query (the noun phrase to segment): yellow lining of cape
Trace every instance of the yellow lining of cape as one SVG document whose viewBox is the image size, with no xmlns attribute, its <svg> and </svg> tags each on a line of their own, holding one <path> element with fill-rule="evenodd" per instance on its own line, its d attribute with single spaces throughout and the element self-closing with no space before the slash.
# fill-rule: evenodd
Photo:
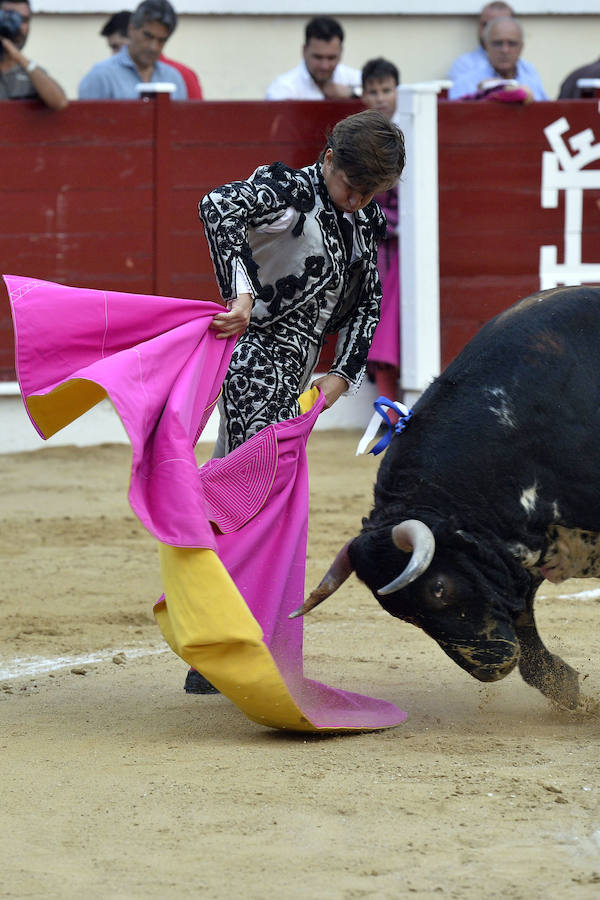
<svg viewBox="0 0 600 900">
<path fill-rule="evenodd" d="M 263 639 L 262 631 L 218 556 L 211 549 L 179 548 L 159 543 L 159 556 L 166 599 L 155 605 L 155 614 L 163 636 L 175 653 L 200 672 L 251 719 L 266 726 L 297 731 L 353 731 L 357 728 L 320 728 L 309 721 L 294 701 Z M 108 396 L 96 382 L 78 378 L 67 381 L 47 394 L 29 396 L 26 401 L 30 415 L 47 439 Z M 312 388 L 301 395 L 299 403 L 302 414 L 311 409 L 319 395 L 318 389 Z"/>
<path fill-rule="evenodd" d="M 293 699 L 263 639 L 263 632 L 217 555 L 210 549 L 180 548 L 160 544 L 159 555 L 165 598 L 155 606 L 155 614 L 163 636 L 175 653 L 200 672 L 252 720 L 275 728 L 299 731 L 314 731 L 319 730 L 304 715 Z"/>
<path fill-rule="evenodd" d="M 108 396 L 106 392 L 99 384 L 89 380 L 76 378 L 65 382 L 47 394 L 41 395 L 30 395 L 25 401 L 30 414 L 43 436 L 47 439 L 72 422 Z"/>
<path fill-rule="evenodd" d="M 218 556 L 211 549 L 180 548 L 159 544 L 159 554 L 165 599 L 155 606 L 155 614 L 163 636 L 175 653 L 200 672 L 252 720 L 267 726 L 298 731 L 321 731 L 308 719 L 294 701 L 263 638 L 263 632 Z M 308 412 L 319 397 L 319 390 L 313 387 L 299 397 L 301 413 Z M 353 730 L 329 728 L 325 730 Z"/>
</svg>

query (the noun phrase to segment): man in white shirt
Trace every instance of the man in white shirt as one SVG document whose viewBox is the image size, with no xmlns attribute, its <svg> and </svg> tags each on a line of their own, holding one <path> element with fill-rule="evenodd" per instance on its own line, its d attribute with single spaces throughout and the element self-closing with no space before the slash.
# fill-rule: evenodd
<svg viewBox="0 0 600 900">
<path fill-rule="evenodd" d="M 295 68 L 277 77 L 268 88 L 265 96 L 266 100 L 316 100 L 360 97 L 361 71 L 340 63 L 343 49 L 344 32 L 338 21 L 329 17 L 317 17 L 309 21 L 305 30 L 305 41 L 302 60 Z"/>
</svg>

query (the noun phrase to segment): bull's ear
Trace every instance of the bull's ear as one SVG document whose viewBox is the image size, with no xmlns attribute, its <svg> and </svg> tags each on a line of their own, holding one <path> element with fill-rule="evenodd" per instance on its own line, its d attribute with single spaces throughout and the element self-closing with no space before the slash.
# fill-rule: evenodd
<svg viewBox="0 0 600 900">
<path fill-rule="evenodd" d="M 474 546 L 478 544 L 478 542 L 476 538 L 468 532 L 461 529 L 458 529 L 455 533 L 458 538 L 467 546 Z"/>
</svg>

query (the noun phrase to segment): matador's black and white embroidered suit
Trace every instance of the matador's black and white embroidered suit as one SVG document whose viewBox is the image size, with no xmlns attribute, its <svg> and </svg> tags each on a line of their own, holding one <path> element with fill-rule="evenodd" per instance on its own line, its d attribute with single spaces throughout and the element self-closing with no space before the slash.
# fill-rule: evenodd
<svg viewBox="0 0 600 900">
<path fill-rule="evenodd" d="M 377 268 L 377 245 L 385 233 L 385 219 L 375 201 L 355 213 L 352 253 L 345 248 L 340 214 L 331 202 L 319 163 L 297 170 L 277 163 L 259 167 L 247 181 L 234 182 L 213 190 L 201 200 L 200 209 L 221 294 L 225 300 L 236 298 L 241 277 L 255 297 L 249 327 L 236 343 L 223 390 L 219 453 L 228 452 L 267 425 L 299 415 L 298 396 L 308 385 L 327 334 L 338 333 L 332 372 L 345 378 L 351 391 L 359 389 L 372 337 L 379 318 L 381 290 Z"/>
</svg>

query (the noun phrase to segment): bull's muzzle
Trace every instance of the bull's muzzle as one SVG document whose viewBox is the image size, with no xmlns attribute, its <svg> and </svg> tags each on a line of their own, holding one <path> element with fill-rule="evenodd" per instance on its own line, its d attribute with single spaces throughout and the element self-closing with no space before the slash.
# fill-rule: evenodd
<svg viewBox="0 0 600 900">
<path fill-rule="evenodd" d="M 449 657 L 472 676 L 482 682 L 492 682 L 501 680 L 513 670 L 518 662 L 520 654 L 520 647 L 518 639 L 513 635 L 504 637 L 499 635 L 487 639 L 461 643 L 436 639 L 440 646 Z"/>
</svg>

